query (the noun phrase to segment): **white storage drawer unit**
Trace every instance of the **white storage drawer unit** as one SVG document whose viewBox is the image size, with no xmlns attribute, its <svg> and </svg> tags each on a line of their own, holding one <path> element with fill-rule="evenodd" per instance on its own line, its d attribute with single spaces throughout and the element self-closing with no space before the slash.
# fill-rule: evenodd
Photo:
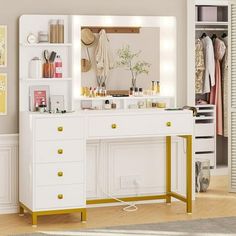
<svg viewBox="0 0 236 236">
<path fill-rule="evenodd" d="M 159 115 L 151 114 L 139 116 L 133 115 L 126 116 L 119 115 L 107 116 L 103 116 L 89 117 L 88 130 L 89 128 L 88 134 L 89 138 L 94 137 L 108 137 L 140 135 L 153 135 L 157 133 L 157 130 L 160 135 L 168 133 L 169 134 L 183 133 L 183 134 L 191 132 L 192 128 L 192 123 L 183 123 L 184 120 L 182 114 L 178 114 L 174 117 L 167 114 Z M 189 113 L 190 117 L 193 114 Z"/>
<path fill-rule="evenodd" d="M 39 210 L 62 209 L 67 208 L 75 208 L 84 207 L 85 205 L 85 201 L 86 201 L 84 193 L 84 184 L 79 184 L 77 185 L 49 186 L 37 187 L 36 190 L 35 200 L 36 204 L 36 209 Z"/>
<path fill-rule="evenodd" d="M 204 152 L 202 151 L 207 152 L 214 151 L 215 149 L 214 139 L 212 138 L 207 138 L 203 139 L 195 139 L 195 152 Z"/>
<path fill-rule="evenodd" d="M 214 153 L 209 153 L 205 154 L 205 153 L 203 154 L 195 154 L 195 161 L 201 161 L 208 160 L 210 161 L 210 165 L 213 166 L 214 166 L 215 161 L 214 158 L 215 158 Z"/>
<path fill-rule="evenodd" d="M 195 125 L 195 136 L 198 137 L 207 137 L 214 136 L 215 132 L 215 125 L 212 123 L 198 123 L 196 124 Z"/>
<path fill-rule="evenodd" d="M 35 124 L 36 130 L 36 140 L 54 140 L 73 139 L 79 139 L 83 138 L 83 128 L 84 124 L 83 123 L 83 119 L 79 117 L 70 117 L 66 118 L 48 118 L 36 119 L 36 126 Z"/>
<path fill-rule="evenodd" d="M 67 163 L 53 164 L 55 163 L 40 164 L 36 165 L 36 185 L 39 186 L 55 185 L 74 184 L 83 183 L 84 181 L 84 171 L 83 166 L 84 168 L 83 161 L 82 163 L 78 162 L 70 162 L 72 163 Z"/>
<path fill-rule="evenodd" d="M 35 145 L 35 152 L 36 160 L 34 160 L 38 163 L 61 162 L 65 162 L 80 161 L 84 159 L 84 156 L 81 154 L 85 152 L 84 151 L 85 141 L 80 139 L 81 140 L 67 140 L 47 141 L 37 141 Z M 78 152 L 74 151 L 77 150 Z"/>
</svg>

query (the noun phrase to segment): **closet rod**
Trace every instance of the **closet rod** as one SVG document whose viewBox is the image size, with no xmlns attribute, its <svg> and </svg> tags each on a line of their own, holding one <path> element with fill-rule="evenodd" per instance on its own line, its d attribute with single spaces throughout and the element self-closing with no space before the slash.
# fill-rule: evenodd
<svg viewBox="0 0 236 236">
<path fill-rule="evenodd" d="M 229 29 L 225 28 L 196 28 L 196 31 L 226 31 Z"/>
</svg>

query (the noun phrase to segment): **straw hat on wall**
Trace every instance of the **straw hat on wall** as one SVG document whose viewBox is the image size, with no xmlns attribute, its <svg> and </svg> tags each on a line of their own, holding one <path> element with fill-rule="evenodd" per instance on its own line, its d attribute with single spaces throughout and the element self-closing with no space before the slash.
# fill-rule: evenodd
<svg viewBox="0 0 236 236">
<path fill-rule="evenodd" d="M 88 28 L 83 28 L 81 31 L 81 39 L 82 43 L 86 46 L 91 46 L 95 41 L 95 36 L 92 31 Z"/>
</svg>

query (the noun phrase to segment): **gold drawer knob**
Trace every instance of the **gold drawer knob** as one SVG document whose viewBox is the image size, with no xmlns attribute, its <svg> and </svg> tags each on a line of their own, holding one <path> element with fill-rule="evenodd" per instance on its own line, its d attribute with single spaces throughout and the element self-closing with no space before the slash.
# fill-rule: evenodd
<svg viewBox="0 0 236 236">
<path fill-rule="evenodd" d="M 171 127 L 172 123 L 170 122 L 166 122 L 166 126 L 169 127 Z"/>
<path fill-rule="evenodd" d="M 63 154 L 63 149 L 58 149 L 58 154 Z"/>
<path fill-rule="evenodd" d="M 63 127 L 61 126 L 57 128 L 58 132 L 62 132 L 63 131 Z"/>
<path fill-rule="evenodd" d="M 116 124 L 112 124 L 111 127 L 112 129 L 116 129 L 117 127 L 117 125 Z"/>
<path fill-rule="evenodd" d="M 58 172 L 58 177 L 62 177 L 63 176 L 63 172 L 61 171 Z"/>
<path fill-rule="evenodd" d="M 57 198 L 58 196 L 58 199 L 63 199 L 63 194 L 58 194 Z"/>
</svg>

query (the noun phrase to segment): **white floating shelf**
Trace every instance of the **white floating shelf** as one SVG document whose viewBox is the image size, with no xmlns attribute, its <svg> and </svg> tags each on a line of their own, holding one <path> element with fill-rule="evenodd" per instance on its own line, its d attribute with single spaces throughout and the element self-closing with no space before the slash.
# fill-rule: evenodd
<svg viewBox="0 0 236 236">
<path fill-rule="evenodd" d="M 66 81 L 70 81 L 73 79 L 71 78 L 21 78 L 21 81 L 30 82 L 49 82 L 47 81 L 53 82 Z"/>
<path fill-rule="evenodd" d="M 78 98 L 78 100 L 85 101 L 91 101 L 108 100 L 134 100 L 151 99 L 165 99 L 174 98 L 170 96 L 153 95 L 155 96 L 134 96 L 118 97 L 107 96 L 105 97 L 84 97 L 82 96 Z"/>
<path fill-rule="evenodd" d="M 72 45 L 72 43 L 37 43 L 33 44 L 25 43 L 20 43 L 20 46 L 27 47 L 71 47 Z"/>
<path fill-rule="evenodd" d="M 210 25 L 215 26 L 228 26 L 228 22 L 212 22 L 200 21 L 196 21 L 195 24 L 197 27 L 198 25 L 201 26 L 209 25 L 210 27 Z"/>
</svg>

